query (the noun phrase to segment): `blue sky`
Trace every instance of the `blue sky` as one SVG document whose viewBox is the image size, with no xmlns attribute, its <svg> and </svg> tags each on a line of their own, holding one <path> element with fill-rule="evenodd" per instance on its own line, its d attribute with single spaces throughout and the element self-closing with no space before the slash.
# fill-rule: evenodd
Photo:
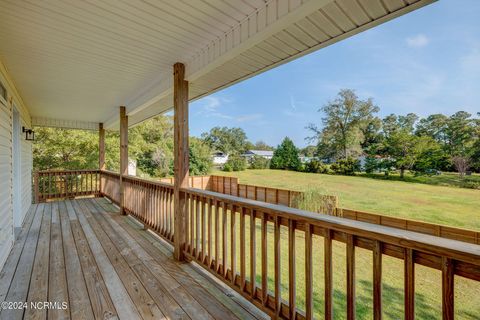
<svg viewBox="0 0 480 320">
<path fill-rule="evenodd" d="M 316 111 L 328 101 L 333 99 L 341 88 L 353 88 L 361 98 L 372 97 L 381 110 L 378 116 L 382 117 L 391 113 L 402 114 L 414 112 L 421 116 L 433 113 L 451 114 L 461 109 L 474 114 L 480 110 L 480 0 L 441 0 L 428 6 L 269 71 L 192 103 L 190 110 L 190 131 L 192 136 L 197 136 L 215 126 L 233 126 L 243 128 L 252 142 L 262 140 L 275 146 L 287 135 L 300 147 L 307 145 L 305 138 L 311 134 L 304 127 L 311 122 L 320 125 L 322 114 Z"/>
</svg>

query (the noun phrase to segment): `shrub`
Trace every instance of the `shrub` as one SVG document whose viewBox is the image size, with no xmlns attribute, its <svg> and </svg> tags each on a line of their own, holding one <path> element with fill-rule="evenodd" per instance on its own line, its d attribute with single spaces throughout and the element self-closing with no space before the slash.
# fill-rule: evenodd
<svg viewBox="0 0 480 320">
<path fill-rule="evenodd" d="M 480 189 L 480 182 L 478 181 L 465 180 L 461 182 L 460 186 L 463 188 L 476 189 Z"/>
<path fill-rule="evenodd" d="M 305 167 L 305 172 L 316 173 L 327 174 L 331 174 L 332 172 L 329 165 L 323 163 L 323 162 L 316 160 L 312 160 L 306 164 Z"/>
<path fill-rule="evenodd" d="M 247 167 L 247 163 L 245 159 L 245 158 L 238 156 L 230 156 L 228 160 L 223 167 L 223 171 L 244 171 Z"/>
<path fill-rule="evenodd" d="M 270 166 L 270 160 L 260 156 L 256 155 L 254 155 L 250 161 L 250 169 L 268 169 Z"/>
<path fill-rule="evenodd" d="M 229 164 L 227 160 L 227 163 L 225 163 L 222 169 L 223 171 L 228 172 L 232 172 L 233 170 L 233 168 L 230 162 Z"/>
<path fill-rule="evenodd" d="M 354 175 L 356 171 L 357 172 L 360 171 L 360 164 L 359 160 L 352 158 L 348 157 L 350 158 L 337 160 L 336 162 L 331 165 L 331 169 L 337 174 L 348 175 Z"/>
</svg>

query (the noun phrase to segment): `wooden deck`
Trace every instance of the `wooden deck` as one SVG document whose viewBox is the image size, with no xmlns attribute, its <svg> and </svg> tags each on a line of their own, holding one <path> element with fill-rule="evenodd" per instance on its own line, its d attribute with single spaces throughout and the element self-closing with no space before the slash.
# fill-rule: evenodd
<svg viewBox="0 0 480 320">
<path fill-rule="evenodd" d="M 191 263 L 179 263 L 172 259 L 172 247 L 141 227 L 133 218 L 119 215 L 118 209 L 102 198 L 55 202 L 33 205 L 0 276 L 0 302 L 4 302 L 0 311 L 0 319 L 146 319 L 264 319 L 268 317 L 232 290 L 211 277 Z M 7 309 L 20 302 L 21 309 Z M 46 307 L 43 302 L 52 303 Z"/>
</svg>

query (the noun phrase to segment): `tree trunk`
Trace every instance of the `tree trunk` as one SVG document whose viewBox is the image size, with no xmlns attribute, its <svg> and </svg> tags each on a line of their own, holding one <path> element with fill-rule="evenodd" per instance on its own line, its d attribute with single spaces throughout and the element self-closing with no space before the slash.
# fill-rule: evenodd
<svg viewBox="0 0 480 320">
<path fill-rule="evenodd" d="M 400 168 L 400 178 L 403 179 L 404 179 L 404 176 L 405 168 Z"/>
</svg>

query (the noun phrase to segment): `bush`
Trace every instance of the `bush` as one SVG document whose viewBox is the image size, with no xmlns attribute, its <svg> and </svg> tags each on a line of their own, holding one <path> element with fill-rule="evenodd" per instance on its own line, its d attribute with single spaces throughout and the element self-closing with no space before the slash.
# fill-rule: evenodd
<svg viewBox="0 0 480 320">
<path fill-rule="evenodd" d="M 460 186 L 463 188 L 476 189 L 480 189 L 480 182 L 477 181 L 465 180 L 461 182 Z"/>
<path fill-rule="evenodd" d="M 230 156 L 228 160 L 224 165 L 223 167 L 223 171 L 229 171 L 227 172 L 236 171 L 242 171 L 246 170 L 247 166 L 247 162 L 246 162 L 245 158 L 238 156 Z"/>
<path fill-rule="evenodd" d="M 350 157 L 346 159 L 341 159 L 332 164 L 330 168 L 334 171 L 335 174 L 350 175 L 354 175 L 356 171 L 357 172 L 360 171 L 360 164 L 359 160 Z"/>
<path fill-rule="evenodd" d="M 270 166 L 270 160 L 260 156 L 256 155 L 254 155 L 250 161 L 250 169 L 268 169 Z"/>
<path fill-rule="evenodd" d="M 316 160 L 312 160 L 306 164 L 305 167 L 305 172 L 316 173 L 327 174 L 331 174 L 332 172 L 329 165 L 323 163 L 323 162 Z"/>
<path fill-rule="evenodd" d="M 225 163 L 222 169 L 223 171 L 228 172 L 232 172 L 233 170 L 233 165 L 232 167 L 231 163 L 227 163 L 229 162 Z"/>
</svg>

